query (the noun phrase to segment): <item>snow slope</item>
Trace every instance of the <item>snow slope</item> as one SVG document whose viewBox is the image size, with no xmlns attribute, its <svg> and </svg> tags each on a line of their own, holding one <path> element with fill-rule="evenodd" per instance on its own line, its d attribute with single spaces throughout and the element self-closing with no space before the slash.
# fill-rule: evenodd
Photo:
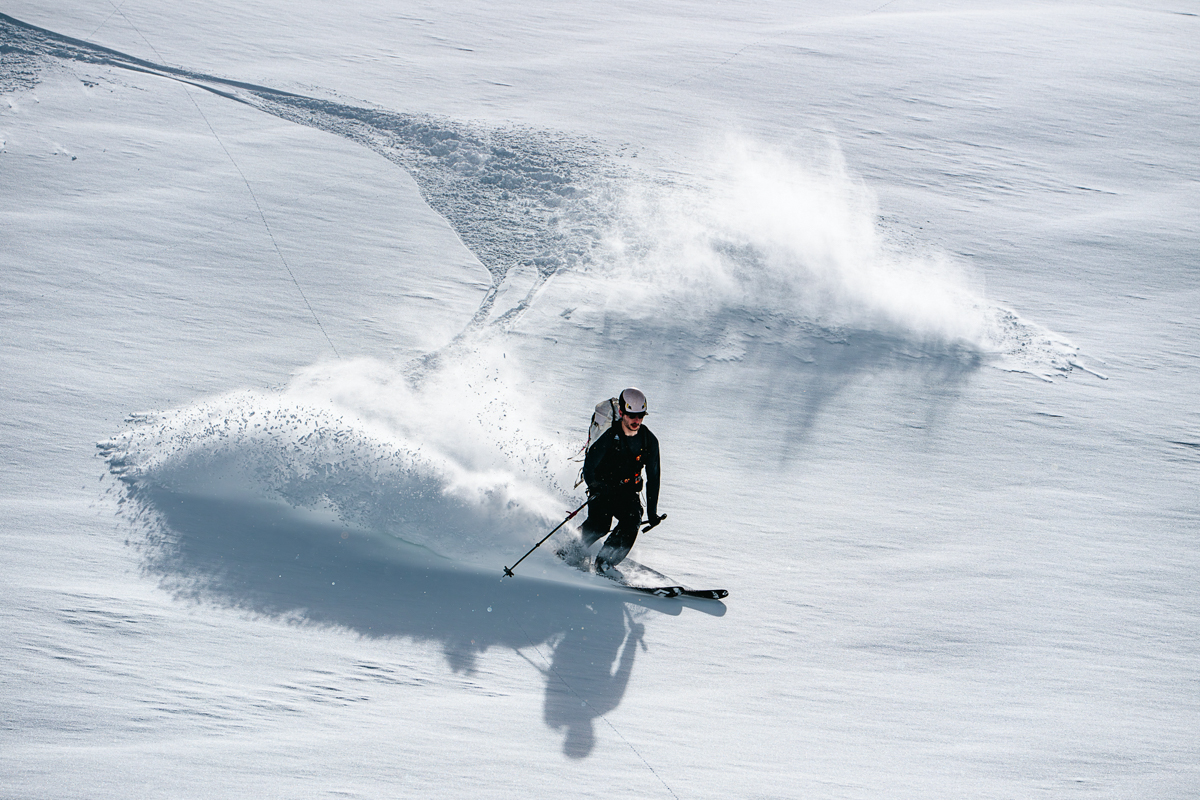
<svg viewBox="0 0 1200 800">
<path fill-rule="evenodd" d="M 489 796 L 858 797 L 1195 796 L 1197 752 L 1197 494 L 1197 162 L 1195 18 L 1186 7 L 891 3 L 841 11 L 766 2 L 743 7 L 482 5 L 452 9 L 367 3 L 336 20 L 320 5 L 7 4 L 0 19 L 0 217 L 2 221 L 5 506 L 0 784 L 6 796 Z M 645 389 L 664 452 L 663 526 L 639 540 L 634 556 L 686 582 L 727 586 L 726 603 L 634 597 L 556 564 L 548 545 L 503 582 L 499 572 L 577 504 L 574 461 L 592 404 L 630 384 Z"/>
</svg>

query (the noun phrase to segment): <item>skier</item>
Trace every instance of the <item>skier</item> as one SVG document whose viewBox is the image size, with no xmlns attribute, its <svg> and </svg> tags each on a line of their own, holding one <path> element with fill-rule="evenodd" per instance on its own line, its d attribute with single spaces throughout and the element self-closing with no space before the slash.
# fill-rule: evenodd
<svg viewBox="0 0 1200 800">
<path fill-rule="evenodd" d="M 638 534 L 643 512 L 640 496 L 644 471 L 649 523 L 652 527 L 662 521 L 657 512 L 660 483 L 659 445 L 656 436 L 642 424 L 648 408 L 644 394 L 636 388 L 627 388 L 619 396 L 619 419 L 587 450 L 583 471 L 591 500 L 586 521 L 580 526 L 584 544 L 589 547 L 601 538 L 609 536 L 595 558 L 596 570 L 601 572 L 620 563 L 628 554 Z M 610 527 L 615 516 L 618 526 L 610 533 Z"/>
</svg>

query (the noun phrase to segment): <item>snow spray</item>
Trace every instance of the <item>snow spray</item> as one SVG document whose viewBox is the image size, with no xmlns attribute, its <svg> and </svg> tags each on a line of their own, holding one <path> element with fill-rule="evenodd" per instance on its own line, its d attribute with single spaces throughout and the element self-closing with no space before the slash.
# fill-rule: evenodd
<svg viewBox="0 0 1200 800">
<path fill-rule="evenodd" d="M 516 384 L 500 378 L 513 359 L 491 360 L 489 352 L 476 350 L 451 359 L 416 383 L 387 364 L 367 359 L 310 367 L 279 393 L 237 392 L 172 412 L 137 416 L 127 431 L 101 446 L 112 470 L 128 487 L 134 499 L 152 498 L 156 491 L 236 498 L 253 497 L 280 503 L 368 532 L 394 537 L 458 560 L 488 563 L 522 543 L 560 512 L 566 491 L 556 496 L 554 468 L 570 469 L 568 448 L 541 440 L 530 418 L 537 410 L 507 395 Z"/>
<path fill-rule="evenodd" d="M 610 312 L 699 320 L 734 310 L 777 315 L 829 330 L 869 331 L 912 343 L 971 348 L 1001 367 L 1042 372 L 1069 371 L 1076 348 L 1060 337 L 982 298 L 981 280 L 943 253 L 892 246 L 878 223 L 878 202 L 867 186 L 850 173 L 838 148 L 832 142 L 824 153 L 805 159 L 731 136 L 705 161 L 711 172 L 690 186 L 642 184 L 630 187 L 605 241 L 605 248 L 593 276 Z"/>
</svg>

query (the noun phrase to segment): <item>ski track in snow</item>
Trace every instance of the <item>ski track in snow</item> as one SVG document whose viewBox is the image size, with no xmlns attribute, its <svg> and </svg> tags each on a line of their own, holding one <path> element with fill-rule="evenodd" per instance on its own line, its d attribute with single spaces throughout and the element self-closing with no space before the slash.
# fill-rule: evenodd
<svg viewBox="0 0 1200 800">
<path fill-rule="evenodd" d="M 426 391 L 423 407 L 444 407 L 450 429 L 460 415 L 473 420 L 486 457 L 394 423 L 404 415 L 384 402 L 346 401 L 330 412 L 323 398 L 291 388 L 276 396 L 247 394 L 209 401 L 180 411 L 132 418 L 129 430 L 100 448 L 134 502 L 170 528 L 169 497 L 257 497 L 333 516 L 339 525 L 401 539 L 462 560 L 502 556 L 549 522 L 569 494 L 570 467 L 554 469 L 570 446 L 546 440 L 533 426 L 498 425 L 518 377 L 498 382 L 483 395 L 477 387 L 496 355 L 481 356 L 475 345 L 515 326 L 550 279 L 567 280 L 575 297 L 593 297 L 594 306 L 562 313 L 560 324 L 582 331 L 598 328 L 606 340 L 649 342 L 683 362 L 756 361 L 757 352 L 780 349 L 798 364 L 820 362 L 834 387 L 804 392 L 808 420 L 820 411 L 822 400 L 857 373 L 921 364 L 925 374 L 953 382 L 985 364 L 1051 379 L 1080 367 L 1078 349 L 1060 337 L 972 294 L 938 258 L 889 251 L 880 234 L 872 198 L 837 159 L 804 168 L 775 153 L 742 152 L 694 186 L 649 179 L 618 169 L 597 142 L 540 130 L 492 128 L 419 114 L 360 107 L 164 66 L 0 17 L 6 52 L 0 90 L 29 89 L 46 59 L 114 67 L 174 79 L 294 122 L 353 139 L 412 174 L 427 203 L 442 215 L 489 272 L 493 282 L 472 322 L 450 348 L 387 378 L 389 394 Z M 387 366 L 358 363 L 340 377 L 352 380 L 389 373 Z M 474 385 L 453 370 L 475 374 Z M 640 294 L 627 293 L 636 275 Z M 455 401 L 474 392 L 474 404 Z"/>
<path fill-rule="evenodd" d="M 1061 337 L 1005 308 L 986 303 L 930 259 L 897 257 L 882 245 L 876 215 L 841 164 L 815 172 L 778 161 L 777 154 L 755 154 L 710 187 L 678 186 L 662 178 L 648 180 L 616 167 L 599 143 L 581 137 L 524 128 L 493 128 L 425 115 L 359 107 L 153 63 L 35 27 L 0 14 L 0 30 L 14 59 L 14 80 L 31 72 L 30 63 L 49 58 L 115 67 L 181 81 L 291 121 L 357 141 L 411 174 L 429 205 L 442 215 L 492 276 L 492 284 L 468 332 L 488 322 L 503 328 L 521 316 L 548 278 L 574 271 L 586 272 L 592 280 L 584 291 L 600 298 L 625 289 L 632 269 L 658 302 L 675 295 L 683 308 L 713 316 L 734 308 L 782 313 L 838 335 L 880 331 L 936 353 L 948 346 L 973 348 L 997 367 L 1050 379 L 1078 367 L 1079 350 Z M 522 282 L 523 295 L 509 307 L 493 314 L 496 298 L 511 286 L 510 271 L 533 270 L 534 279 Z M 700 231 L 687 228 L 697 211 L 711 211 Z M 750 217 L 730 230 L 719 229 L 730 214 Z M 713 193 L 721 202 L 706 210 Z"/>
<path fill-rule="evenodd" d="M 64 796 L 285 793 L 509 796 L 535 779 L 552 794 L 608 795 L 614 778 L 637 796 L 1025 796 L 1031 793 L 1181 797 L 1195 768 L 1195 505 L 1189 482 L 1200 452 L 1182 364 L 1129 364 L 1162 329 L 1118 317 L 1110 332 L 1132 341 L 1111 359 L 1124 380 L 1055 389 L 981 370 L 989 366 L 1053 382 L 1082 372 L 1104 379 L 1067 339 L 983 298 L 963 266 L 883 224 L 872 194 L 837 154 L 795 155 L 731 139 L 690 178 L 657 178 L 618 167 L 600 142 L 546 130 L 485 125 L 295 94 L 152 63 L 0 17 L 0 88 L 14 108 L 42 79 L 76 72 L 103 83 L 119 69 L 138 73 L 139 111 L 163 78 L 365 146 L 403 169 L 490 274 L 455 297 L 474 318 L 447 346 L 409 364 L 346 356 L 306 368 L 280 388 L 214 395 L 179 409 L 135 414 L 98 448 L 119 525 L 106 502 L 81 514 L 96 467 L 73 445 L 111 433 L 114 409 L 172 379 L 192 398 L 191 356 L 224 357 L 218 346 L 178 344 L 162 317 L 126 330 L 160 332 L 179 349 L 162 362 L 77 347 L 90 328 L 48 303 L 28 304 L 54 331 L 19 353 L 18 449 L 13 486 L 11 650 L 0 654 L 15 688 L 6 707 L 14 786 Z M 671 518 L 692 520 L 638 546 L 671 551 L 681 578 L 719 574 L 739 591 L 728 620 L 722 603 L 635 597 L 558 565 L 552 552 L 580 553 L 569 527 L 502 582 L 499 571 L 576 504 L 574 455 L 596 392 L 629 375 L 648 376 L 672 452 Z M 1063 285 L 1095 281 L 1051 299 L 1078 309 L 1076 328 L 1105 324 L 1099 298 L 1112 287 L 1079 264 L 1075 246 L 1051 239 L 1049 257 L 1062 259 Z M 879 71 L 906 77 L 900 50 L 872 33 Z M 973 172 L 940 176 L 977 194 L 1005 190 Z M 38 271 L 11 301 L 19 304 L 55 265 L 38 249 Z M 1076 84 L 1026 65 L 1032 74 L 1014 87 Z M 414 642 L 439 648 L 453 674 L 443 677 Z M 301 312 L 267 329 L 280 339 L 309 321 Z M 122 574 L 132 560 L 170 596 Z M 1029 285 L 1050 271 L 1045 259 L 1026 257 Z M 954 58 L 928 47 L 935 78 Z M 810 43 L 841 70 L 845 51 Z M 110 364 L 145 371 L 123 385 Z M 757 35 L 712 70 L 768 40 Z M 921 129 L 935 147 L 947 127 Z M 565 376 L 566 400 L 546 385 Z"/>
</svg>

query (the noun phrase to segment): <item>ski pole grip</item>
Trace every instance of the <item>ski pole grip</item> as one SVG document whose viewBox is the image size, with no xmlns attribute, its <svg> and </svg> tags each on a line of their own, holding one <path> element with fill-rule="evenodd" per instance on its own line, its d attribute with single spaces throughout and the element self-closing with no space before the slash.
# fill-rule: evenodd
<svg viewBox="0 0 1200 800">
<path fill-rule="evenodd" d="M 661 514 L 656 519 L 648 520 L 647 524 L 642 528 L 642 532 L 644 533 L 655 527 L 668 517 L 666 514 Z"/>
</svg>

